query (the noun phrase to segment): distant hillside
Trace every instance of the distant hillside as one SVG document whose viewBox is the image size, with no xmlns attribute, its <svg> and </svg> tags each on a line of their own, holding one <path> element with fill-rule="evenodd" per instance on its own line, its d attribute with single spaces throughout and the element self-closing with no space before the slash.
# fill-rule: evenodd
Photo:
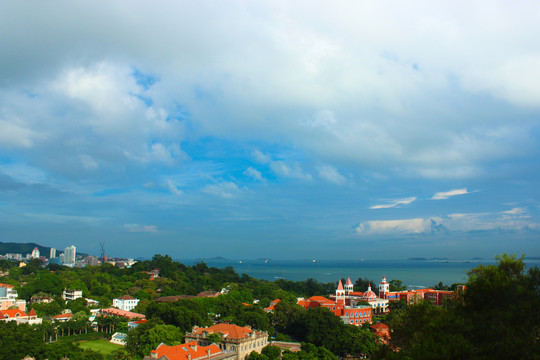
<svg viewBox="0 0 540 360">
<path fill-rule="evenodd" d="M 0 254 L 13 253 L 19 253 L 23 255 L 23 256 L 31 252 L 36 247 L 40 250 L 40 255 L 48 257 L 50 253 L 50 247 L 46 247 L 39 245 L 35 243 L 26 243 L 0 242 Z"/>
<path fill-rule="evenodd" d="M 7 253 L 19 253 L 23 255 L 23 256 L 32 252 L 32 251 L 36 246 L 40 252 L 40 256 L 44 256 L 48 258 L 50 254 L 50 247 L 46 247 L 35 243 L 26 243 L 0 242 L 0 254 L 3 255 Z M 77 256 L 84 256 L 82 257 L 88 256 L 88 254 L 79 252 L 77 250 Z M 64 249 L 57 249 L 57 256 L 62 253 Z"/>
</svg>

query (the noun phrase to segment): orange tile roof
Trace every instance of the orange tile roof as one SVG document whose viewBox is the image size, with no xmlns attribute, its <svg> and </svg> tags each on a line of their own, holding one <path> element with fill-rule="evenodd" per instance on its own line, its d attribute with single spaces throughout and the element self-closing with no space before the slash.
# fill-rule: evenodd
<svg viewBox="0 0 540 360">
<path fill-rule="evenodd" d="M 213 344 L 209 346 L 200 346 L 194 341 L 180 345 L 170 346 L 163 344 L 159 345 L 156 350 L 151 351 L 153 354 L 157 354 L 157 357 L 160 358 L 163 356 L 170 360 L 187 360 L 189 355 L 191 360 L 202 358 L 208 358 L 209 356 L 221 354 L 222 352 L 220 348 L 217 345 Z"/>
<path fill-rule="evenodd" d="M 238 339 L 247 338 L 250 333 L 254 332 L 248 327 L 242 327 L 232 324 L 219 324 L 204 328 L 197 328 L 199 327 L 194 328 L 193 333 L 198 334 L 202 333 L 203 331 L 209 333 L 219 333 L 225 335 L 227 335 L 229 339 Z"/>
<path fill-rule="evenodd" d="M 29 313 L 28 312 L 28 316 L 37 316 L 37 315 L 34 309 L 31 309 Z"/>
<path fill-rule="evenodd" d="M 340 278 L 339 283 L 337 289 L 338 290 L 344 290 L 341 279 Z"/>
<path fill-rule="evenodd" d="M 22 311 L 18 309 L 7 309 L 5 310 L 0 310 L 0 317 L 5 319 L 14 318 L 26 317 L 27 315 Z"/>
<path fill-rule="evenodd" d="M 0 287 L 4 287 L 11 288 L 15 287 L 13 285 L 0 283 Z"/>
<path fill-rule="evenodd" d="M 137 299 L 129 295 L 124 295 L 116 299 L 121 300 L 135 300 Z"/>
</svg>

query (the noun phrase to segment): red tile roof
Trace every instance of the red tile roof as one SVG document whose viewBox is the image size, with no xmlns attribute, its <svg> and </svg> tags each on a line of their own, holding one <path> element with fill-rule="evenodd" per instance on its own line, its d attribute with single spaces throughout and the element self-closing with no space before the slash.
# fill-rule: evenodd
<svg viewBox="0 0 540 360">
<path fill-rule="evenodd" d="M 13 285 L 0 283 L 0 287 L 4 287 L 11 288 L 15 287 Z"/>
<path fill-rule="evenodd" d="M 241 339 L 246 338 L 254 331 L 247 327 L 242 327 L 232 324 L 219 324 L 205 328 L 201 328 L 195 327 L 193 331 L 194 334 L 201 334 L 202 332 L 213 333 L 219 333 L 223 335 L 227 335 L 228 339 Z"/>
<path fill-rule="evenodd" d="M 350 277 L 348 277 L 347 280 L 346 285 L 353 285 L 350 279 Z"/>
<path fill-rule="evenodd" d="M 54 319 L 70 319 L 73 315 L 70 313 L 63 313 L 65 314 L 61 314 L 53 316 Z"/>
<path fill-rule="evenodd" d="M 135 300 L 137 299 L 129 295 L 124 295 L 116 299 L 123 300 Z"/>
<path fill-rule="evenodd" d="M 37 317 L 37 315 L 34 309 L 31 309 L 29 313 L 28 312 L 28 316 Z"/>
<path fill-rule="evenodd" d="M 129 319 L 133 319 L 137 318 L 140 319 L 144 319 L 145 315 L 128 311 L 118 309 L 114 308 L 107 308 L 105 309 L 101 309 L 102 314 L 118 316 L 123 317 L 125 317 Z"/>
<path fill-rule="evenodd" d="M 209 358 L 209 356 L 221 354 L 222 352 L 220 348 L 217 345 L 213 344 L 209 346 L 200 346 L 194 341 L 180 345 L 170 346 L 163 344 L 159 345 L 156 350 L 151 351 L 153 354 L 157 354 L 157 358 L 161 358 L 163 356 L 170 360 L 187 360 L 189 355 L 190 355 L 189 359 L 194 360 L 201 358 Z"/>
<path fill-rule="evenodd" d="M 338 290 L 344 290 L 341 280 L 340 278 L 339 283 L 337 289 Z"/>
<path fill-rule="evenodd" d="M 275 299 L 274 301 L 270 302 L 270 305 L 266 308 L 263 310 L 271 311 L 275 310 L 275 306 L 282 300 L 279 299 Z"/>
</svg>

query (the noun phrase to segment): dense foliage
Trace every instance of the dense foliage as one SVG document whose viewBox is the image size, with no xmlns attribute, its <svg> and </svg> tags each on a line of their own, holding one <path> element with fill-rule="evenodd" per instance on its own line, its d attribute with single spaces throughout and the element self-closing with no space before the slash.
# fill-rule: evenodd
<svg viewBox="0 0 540 360">
<path fill-rule="evenodd" d="M 525 271 L 524 260 L 504 255 L 497 258 L 497 265 L 480 266 L 470 271 L 466 290 L 455 299 L 449 301 L 441 308 L 427 302 L 423 302 L 396 310 L 392 314 L 390 322 L 393 344 L 403 350 L 398 354 L 393 354 L 393 358 L 434 359 L 536 359 L 540 353 L 539 341 L 540 329 L 540 271 L 536 266 Z M 380 358 L 389 358 L 387 354 Z"/>
</svg>

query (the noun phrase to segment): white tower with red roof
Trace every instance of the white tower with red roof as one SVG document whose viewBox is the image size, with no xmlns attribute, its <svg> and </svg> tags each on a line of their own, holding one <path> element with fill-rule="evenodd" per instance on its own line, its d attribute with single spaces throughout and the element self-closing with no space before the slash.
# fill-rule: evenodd
<svg viewBox="0 0 540 360">
<path fill-rule="evenodd" d="M 386 299 L 387 296 L 386 295 L 389 291 L 389 285 L 386 280 L 386 278 L 384 275 L 382 281 L 379 285 L 379 294 L 380 298 L 385 299 Z"/>
</svg>

